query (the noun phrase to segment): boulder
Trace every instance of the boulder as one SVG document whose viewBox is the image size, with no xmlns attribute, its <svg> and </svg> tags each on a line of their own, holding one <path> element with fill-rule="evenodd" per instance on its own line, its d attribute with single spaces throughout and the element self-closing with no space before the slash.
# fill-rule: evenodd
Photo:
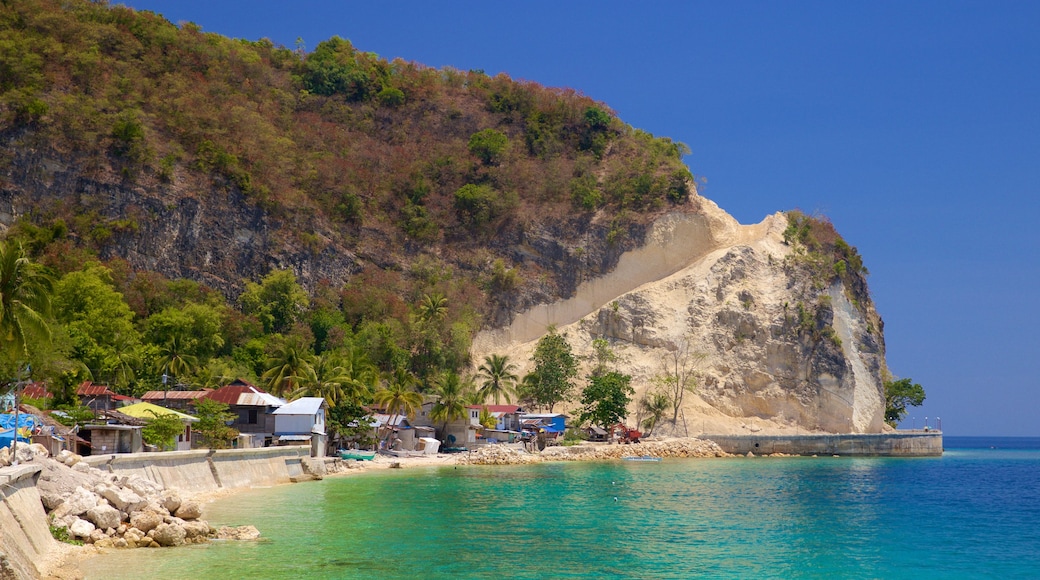
<svg viewBox="0 0 1040 580">
<path fill-rule="evenodd" d="M 77 472 L 82 473 L 87 473 L 91 472 L 91 467 L 87 464 L 83 462 L 77 462 L 72 465 L 72 469 Z"/>
<path fill-rule="evenodd" d="M 200 518 L 202 513 L 201 505 L 197 502 L 193 500 L 186 500 L 181 503 L 174 515 L 177 517 L 187 520 L 192 520 Z"/>
<path fill-rule="evenodd" d="M 68 526 L 69 533 L 76 537 L 85 539 L 89 538 L 96 528 L 91 522 L 77 518 Z"/>
<path fill-rule="evenodd" d="M 134 543 L 136 548 L 136 544 L 140 542 L 146 538 L 146 534 L 136 527 L 132 527 L 127 529 L 123 535 L 123 538 L 130 542 Z"/>
<path fill-rule="evenodd" d="M 53 511 L 64 502 L 64 498 L 62 494 L 54 490 L 47 490 L 39 489 L 41 500 L 45 508 L 49 511 Z"/>
<path fill-rule="evenodd" d="M 131 514 L 130 519 L 131 525 L 142 532 L 147 533 L 163 523 L 163 516 L 157 513 L 149 511 L 140 511 Z"/>
<path fill-rule="evenodd" d="M 0 467 L 7 466 L 11 464 L 10 450 L 8 447 L 0 448 Z"/>
<path fill-rule="evenodd" d="M 182 499 L 176 491 L 170 490 L 165 490 L 161 496 L 161 504 L 169 513 L 175 513 L 180 507 L 182 503 Z"/>
<path fill-rule="evenodd" d="M 176 546 L 183 545 L 187 534 L 184 528 L 176 525 L 163 523 L 155 528 L 150 535 L 155 542 L 162 546 Z"/>
<path fill-rule="evenodd" d="M 208 536 L 210 531 L 210 526 L 205 522 L 196 520 L 194 521 L 185 522 L 181 527 L 185 530 L 187 540 L 190 539 L 204 538 Z"/>
<path fill-rule="evenodd" d="M 260 532 L 255 526 L 248 525 L 236 527 L 222 526 L 217 530 L 216 535 L 217 539 L 232 540 L 238 540 L 245 541 L 256 540 L 260 538 Z"/>
<path fill-rule="evenodd" d="M 118 510 L 130 513 L 137 511 L 147 505 L 147 501 L 132 490 L 108 486 L 100 486 L 99 494 Z"/>
<path fill-rule="evenodd" d="M 151 481 L 138 476 L 130 476 L 125 483 L 125 487 L 129 487 L 134 492 L 143 497 L 147 497 L 157 495 L 164 491 L 164 487 L 160 484 Z"/>
<path fill-rule="evenodd" d="M 15 459 L 21 463 L 31 462 L 36 456 L 29 445 L 20 442 L 15 453 Z"/>
<path fill-rule="evenodd" d="M 92 492 L 82 487 L 78 487 L 54 510 L 56 517 L 62 517 L 66 515 L 78 516 L 86 512 L 97 505 L 99 498 Z"/>
<path fill-rule="evenodd" d="M 29 447 L 31 452 L 34 457 L 45 458 L 50 457 L 50 454 L 48 450 L 44 445 L 37 443 L 32 443 Z"/>
<path fill-rule="evenodd" d="M 86 511 L 86 518 L 99 528 L 108 529 L 113 529 L 119 527 L 121 519 L 121 512 L 113 507 L 106 505 L 98 505 Z"/>
</svg>

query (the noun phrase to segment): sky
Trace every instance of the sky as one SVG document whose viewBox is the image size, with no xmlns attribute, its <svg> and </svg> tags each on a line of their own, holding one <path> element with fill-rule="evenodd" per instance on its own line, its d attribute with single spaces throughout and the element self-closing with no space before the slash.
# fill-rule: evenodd
<svg viewBox="0 0 1040 580">
<path fill-rule="evenodd" d="M 926 404 L 910 411 L 903 427 L 941 424 L 947 435 L 1040 436 L 1040 375 L 1032 365 L 1040 356 L 1036 327 L 1040 319 L 1040 234 L 1036 227 L 1040 174 L 1040 3 L 1007 1 L 737 2 L 596 0 L 501 2 L 378 2 L 239 0 L 123 0 L 124 5 L 161 13 L 174 23 L 192 21 L 205 31 L 311 50 L 320 42 L 338 34 L 362 50 L 440 68 L 477 69 L 578 91 L 609 106 L 629 125 L 688 144 L 687 166 L 703 182 L 701 192 L 743 223 L 757 223 L 771 213 L 795 208 L 827 216 L 866 260 L 872 296 L 885 322 L 888 367 L 897 377 L 909 377 L 926 388 Z"/>
</svg>

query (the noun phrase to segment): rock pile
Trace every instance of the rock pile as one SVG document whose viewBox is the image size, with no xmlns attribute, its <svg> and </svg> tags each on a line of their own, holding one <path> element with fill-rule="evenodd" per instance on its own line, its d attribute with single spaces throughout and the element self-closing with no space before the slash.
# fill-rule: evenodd
<svg viewBox="0 0 1040 580">
<path fill-rule="evenodd" d="M 646 441 L 637 444 L 623 445 L 596 445 L 556 446 L 547 448 L 539 454 L 529 453 L 519 448 L 502 445 L 489 445 L 458 457 L 456 462 L 462 464 L 500 465 L 534 463 L 542 461 L 578 461 L 620 459 L 626 456 L 640 456 L 645 455 L 674 458 L 693 458 L 724 457 L 729 456 L 713 441 L 690 438 L 677 438 L 663 441 Z"/>
<path fill-rule="evenodd" d="M 691 438 L 677 438 L 660 441 L 645 441 L 636 444 L 596 445 L 582 445 L 566 447 L 549 447 L 541 453 L 546 460 L 558 461 L 581 460 L 618 459 L 628 456 L 649 456 L 673 458 L 695 458 L 724 457 L 729 456 L 714 441 Z"/>
<path fill-rule="evenodd" d="M 89 466 L 77 455 L 64 450 L 52 459 L 41 445 L 24 446 L 30 453 L 25 456 L 43 467 L 37 487 L 52 526 L 67 530 L 69 537 L 100 547 L 128 548 L 174 546 L 205 542 L 212 538 L 233 539 L 256 539 L 260 533 L 252 526 L 215 529 L 201 519 L 202 511 L 200 504 L 143 477 L 114 475 Z M 19 445 L 19 460 L 23 461 Z"/>
<path fill-rule="evenodd" d="M 520 448 L 503 445 L 488 445 L 471 452 L 458 455 L 455 461 L 459 464 L 500 465 L 534 463 L 542 461 L 542 456 L 529 453 Z"/>
</svg>

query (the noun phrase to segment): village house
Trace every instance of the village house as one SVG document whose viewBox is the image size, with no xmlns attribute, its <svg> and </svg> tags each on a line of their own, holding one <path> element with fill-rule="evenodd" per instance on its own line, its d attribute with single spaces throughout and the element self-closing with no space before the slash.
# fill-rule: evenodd
<svg viewBox="0 0 1040 580">
<path fill-rule="evenodd" d="M 99 385 L 95 384 L 90 381 L 85 381 L 76 389 L 76 394 L 80 401 L 80 404 L 91 409 L 96 414 L 101 411 L 107 411 L 116 408 L 117 404 L 116 399 L 119 395 L 112 391 L 105 385 Z"/>
<path fill-rule="evenodd" d="M 312 457 L 325 457 L 326 430 L 325 419 L 328 405 L 325 399 L 321 397 L 303 397 L 279 407 L 273 411 L 275 421 L 274 426 L 274 434 L 277 438 L 277 445 L 291 445 L 310 444 Z"/>
<path fill-rule="evenodd" d="M 230 426 L 240 432 L 239 447 L 269 447 L 275 442 L 275 421 L 274 410 L 284 405 L 285 401 L 268 393 L 241 379 L 237 379 L 230 384 L 206 394 L 204 398 L 210 399 L 229 405 L 229 411 L 236 417 Z"/>
<path fill-rule="evenodd" d="M 98 422 L 80 425 L 78 431 L 87 445 L 81 445 L 77 452 L 82 455 L 117 454 L 142 452 L 144 448 L 142 437 L 142 430 L 146 423 L 144 419 L 132 416 L 113 410 L 104 410 L 97 413 L 96 418 Z"/>
<path fill-rule="evenodd" d="M 192 424 L 200 421 L 196 417 L 171 409 L 164 408 L 147 402 L 142 402 L 120 408 L 118 412 L 146 421 L 146 422 L 161 414 L 172 414 L 178 417 L 181 421 L 183 425 L 182 432 L 176 437 L 175 446 L 175 450 L 182 451 L 191 449 L 192 443 L 191 435 L 192 429 Z"/>
</svg>

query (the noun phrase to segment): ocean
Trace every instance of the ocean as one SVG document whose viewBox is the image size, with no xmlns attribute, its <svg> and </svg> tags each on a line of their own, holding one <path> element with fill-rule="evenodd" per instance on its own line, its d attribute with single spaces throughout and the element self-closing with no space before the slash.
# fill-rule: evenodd
<svg viewBox="0 0 1040 580">
<path fill-rule="evenodd" d="M 673 459 L 655 463 L 607 462 L 538 464 L 525 466 L 468 466 L 390 470 L 311 483 L 245 491 L 207 506 L 205 517 L 214 525 L 256 525 L 265 539 L 257 543 L 221 542 L 175 549 L 117 551 L 82 562 L 86 578 L 254 578 L 531 578 L 1040 578 L 1040 438 L 947 438 L 942 458 L 798 458 Z"/>
</svg>

